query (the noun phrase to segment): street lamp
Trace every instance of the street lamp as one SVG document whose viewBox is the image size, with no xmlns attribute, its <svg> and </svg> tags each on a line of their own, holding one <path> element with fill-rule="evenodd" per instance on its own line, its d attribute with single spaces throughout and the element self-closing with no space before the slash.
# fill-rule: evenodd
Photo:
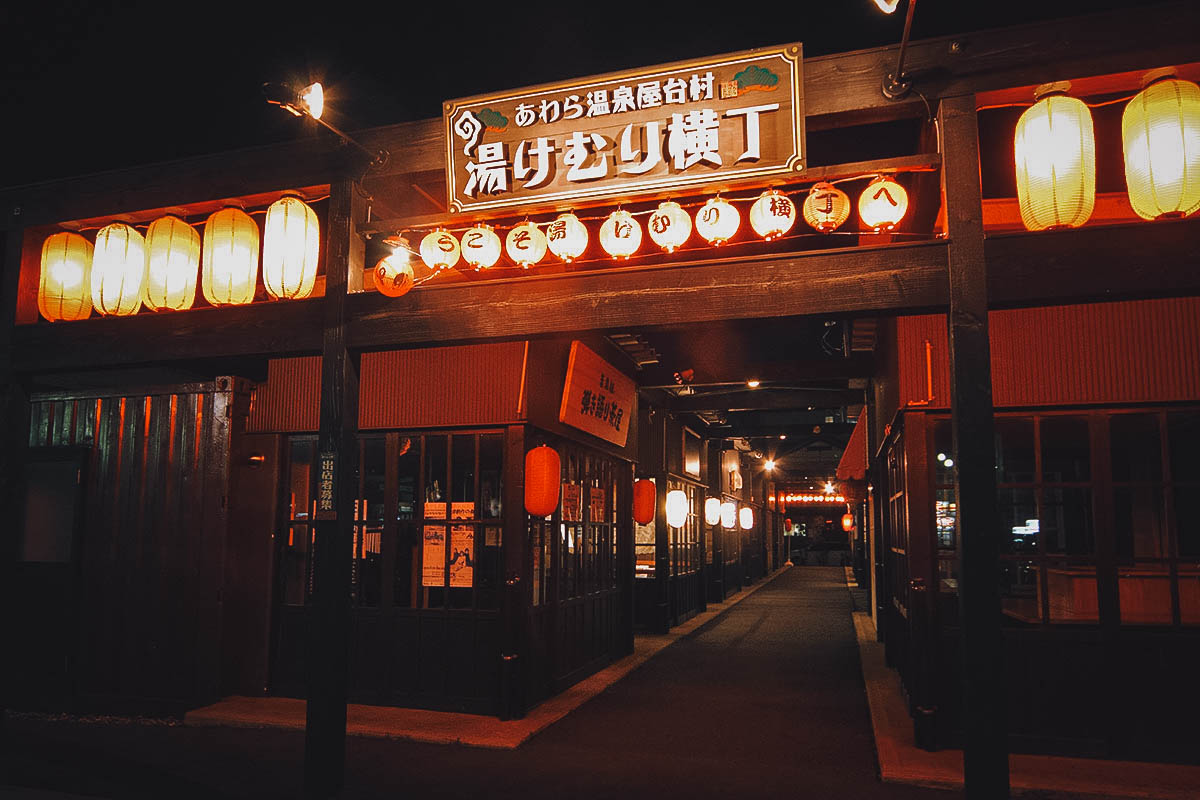
<svg viewBox="0 0 1200 800">
<path fill-rule="evenodd" d="M 324 89 L 319 81 L 298 89 L 288 83 L 268 83 L 261 85 L 267 102 L 280 107 L 297 117 L 309 117 L 336 135 L 345 143 L 354 146 L 372 158 L 368 169 L 382 167 L 391 156 L 387 149 L 372 151 L 350 136 L 322 118 L 325 110 Z"/>
</svg>

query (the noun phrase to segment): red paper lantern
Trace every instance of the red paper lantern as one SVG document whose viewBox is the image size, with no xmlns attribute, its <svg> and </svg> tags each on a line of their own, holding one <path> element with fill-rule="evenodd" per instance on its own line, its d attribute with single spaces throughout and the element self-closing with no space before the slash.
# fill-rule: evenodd
<svg viewBox="0 0 1200 800">
<path fill-rule="evenodd" d="M 636 480 L 633 489 L 633 516 L 636 523 L 644 525 L 648 524 L 655 518 L 656 504 L 656 487 L 654 481 L 647 479 Z"/>
<path fill-rule="evenodd" d="M 531 516 L 544 517 L 552 515 L 558 506 L 559 498 L 561 463 L 558 453 L 552 448 L 542 445 L 527 452 L 525 463 L 525 509 Z"/>
<path fill-rule="evenodd" d="M 844 531 L 848 532 L 854 529 L 855 523 L 854 515 L 850 513 L 845 513 L 841 520 L 842 526 Z"/>
<path fill-rule="evenodd" d="M 792 522 L 789 518 L 785 518 L 785 530 L 789 530 L 790 531 L 792 527 Z"/>
</svg>

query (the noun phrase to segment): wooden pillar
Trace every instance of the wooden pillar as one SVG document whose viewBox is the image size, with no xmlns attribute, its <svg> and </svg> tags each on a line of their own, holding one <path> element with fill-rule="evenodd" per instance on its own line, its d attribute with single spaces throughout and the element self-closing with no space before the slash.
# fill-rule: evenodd
<svg viewBox="0 0 1200 800">
<path fill-rule="evenodd" d="M 711 602 L 723 602 L 725 598 L 724 559 L 724 544 L 720 525 L 710 525 L 705 521 L 706 535 L 712 537 L 712 559 L 707 590 Z M 722 440 L 710 440 L 705 441 L 703 446 L 704 460 L 705 494 L 701 502 L 701 514 L 705 513 L 704 506 L 707 498 L 721 498 L 721 452 Z"/>
<path fill-rule="evenodd" d="M 617 520 L 616 524 L 618 589 L 620 596 L 619 639 L 623 653 L 628 654 L 634 651 L 634 615 L 636 558 L 634 542 L 634 525 L 632 513 L 632 489 L 634 477 L 634 464 L 622 461 L 617 471 Z"/>
<path fill-rule="evenodd" d="M 964 776 L 966 798 L 1008 798 L 1009 784 L 1003 639 L 999 579 L 999 526 L 996 491 L 994 430 L 985 256 L 981 198 L 977 111 L 973 94 L 942 99 L 937 117 L 942 137 L 943 179 L 948 238 L 949 302 L 948 326 L 950 359 L 953 445 L 957 476 L 956 493 L 960 542 L 959 592 L 961 611 L 961 643 L 963 676 Z"/>
<path fill-rule="evenodd" d="M 532 561 L 528 556 L 528 538 L 524 500 L 525 428 L 520 425 L 508 426 L 505 434 L 504 465 L 505 480 L 503 504 L 504 524 L 503 528 L 504 586 L 501 602 L 502 615 L 500 718 L 505 720 L 522 718 L 526 711 L 524 666 L 523 661 L 525 621 L 532 598 L 530 574 Z"/>
<path fill-rule="evenodd" d="M 344 781 L 347 692 L 352 614 L 353 513 L 357 486 L 358 451 L 357 440 L 359 374 L 359 355 L 348 350 L 345 341 L 347 281 L 352 262 L 362 263 L 362 246 L 354 234 L 355 207 L 358 203 L 357 187 L 348 179 L 332 185 L 329 209 L 318 456 L 319 478 L 313 554 L 312 593 L 306 613 L 308 621 L 308 673 L 304 767 L 304 791 L 307 798 L 327 798 L 339 795 Z"/>
</svg>

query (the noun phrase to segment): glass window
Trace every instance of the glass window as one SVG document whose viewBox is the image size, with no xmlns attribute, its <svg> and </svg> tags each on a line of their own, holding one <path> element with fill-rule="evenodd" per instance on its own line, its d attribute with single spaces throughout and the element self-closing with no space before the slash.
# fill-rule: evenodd
<svg viewBox="0 0 1200 800">
<path fill-rule="evenodd" d="M 1088 420 L 1082 417 L 1050 416 L 1041 419 L 1040 434 L 1042 453 L 1043 482 L 1081 482 L 1090 480 L 1090 448 Z"/>
<path fill-rule="evenodd" d="M 421 437 L 400 436 L 397 441 L 396 472 L 397 496 L 396 500 L 397 540 L 393 574 L 393 604 L 402 607 L 412 607 L 417 605 L 417 591 L 421 584 L 420 577 L 417 573 L 420 563 L 420 528 L 415 521 L 418 505 L 421 463 Z"/>
<path fill-rule="evenodd" d="M 501 519 L 503 515 L 503 487 L 502 478 L 503 448 L 503 436 L 499 434 L 487 434 L 480 437 L 479 471 L 480 475 L 480 517 L 484 519 Z"/>
<path fill-rule="evenodd" d="M 1168 415 L 1168 435 L 1172 478 L 1175 482 L 1188 481 L 1200 482 L 1200 412 L 1175 412 Z"/>
<path fill-rule="evenodd" d="M 997 470 L 997 482 L 1002 483 L 1032 483 L 1035 479 L 1035 457 L 1033 420 L 1026 418 L 1008 418 L 1002 417 L 995 420 Z"/>
<path fill-rule="evenodd" d="M 381 585 L 381 546 L 383 533 L 386 461 L 386 444 L 383 437 L 372 437 L 361 441 L 360 491 L 355 506 L 355 543 L 354 582 L 358 589 L 357 596 L 361 605 L 374 607 L 379 604 Z"/>
<path fill-rule="evenodd" d="M 935 504 L 937 544 L 939 550 L 954 550 L 956 546 L 956 534 L 957 512 L 956 492 L 954 489 L 938 488 L 936 492 Z"/>
<path fill-rule="evenodd" d="M 1040 535 L 1044 542 L 1046 552 L 1050 553 L 1081 556 L 1095 556 L 1095 549 L 1092 520 L 1091 490 L 1086 488 L 1069 488 L 1047 487 L 1044 491 L 1044 500 L 1040 523 Z"/>
<path fill-rule="evenodd" d="M 1111 417 L 1110 426 L 1113 481 L 1159 481 L 1162 476 L 1161 447 L 1157 416 L 1150 414 L 1116 414 Z"/>
<path fill-rule="evenodd" d="M 1156 487 L 1140 486 L 1114 489 L 1114 526 L 1117 555 L 1127 560 L 1150 559 L 1163 559 L 1169 556 L 1163 521 L 1162 490 Z"/>
<path fill-rule="evenodd" d="M 1005 560 L 1000 563 L 1001 575 L 1001 590 L 1002 608 L 1005 614 L 1018 621 L 1033 623 L 1040 622 L 1042 614 L 1040 605 L 1039 574 L 1037 564 L 1031 561 Z"/>
<path fill-rule="evenodd" d="M 453 435 L 452 480 L 452 498 L 454 502 L 473 502 L 475 498 L 475 435 Z"/>
<path fill-rule="evenodd" d="M 1038 544 L 1040 532 L 1040 522 L 1037 511 L 1035 490 L 1026 488 L 999 488 L 998 493 L 998 510 L 1002 527 L 1001 553 L 1030 554 L 1038 552 Z"/>
</svg>

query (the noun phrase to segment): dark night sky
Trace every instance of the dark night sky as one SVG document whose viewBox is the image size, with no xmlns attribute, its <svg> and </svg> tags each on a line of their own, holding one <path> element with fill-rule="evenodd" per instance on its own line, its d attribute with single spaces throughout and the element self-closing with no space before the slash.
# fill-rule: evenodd
<svg viewBox="0 0 1200 800">
<path fill-rule="evenodd" d="M 905 7 L 886 17 L 868 0 L 747 4 L 734 2 L 717 12 L 710 3 L 589 2 L 458 4 L 447 14 L 448 2 L 395 4 L 386 12 L 355 3 L 327 3 L 325 15 L 292 14 L 280 22 L 282 3 L 189 4 L 189 16 L 173 11 L 170 3 L 125 3 L 119 11 L 108 5 L 40 1 L 0 10 L 4 154 L 1 187 L 316 135 L 314 128 L 265 103 L 259 87 L 266 80 L 323 81 L 332 122 L 348 130 L 439 116 L 441 100 L 592 74 L 799 40 L 809 56 L 899 43 Z M 1056 0 L 986 3 L 975 0 L 921 0 L 915 14 L 914 39 L 1137 5 L 1133 0 Z"/>
</svg>

